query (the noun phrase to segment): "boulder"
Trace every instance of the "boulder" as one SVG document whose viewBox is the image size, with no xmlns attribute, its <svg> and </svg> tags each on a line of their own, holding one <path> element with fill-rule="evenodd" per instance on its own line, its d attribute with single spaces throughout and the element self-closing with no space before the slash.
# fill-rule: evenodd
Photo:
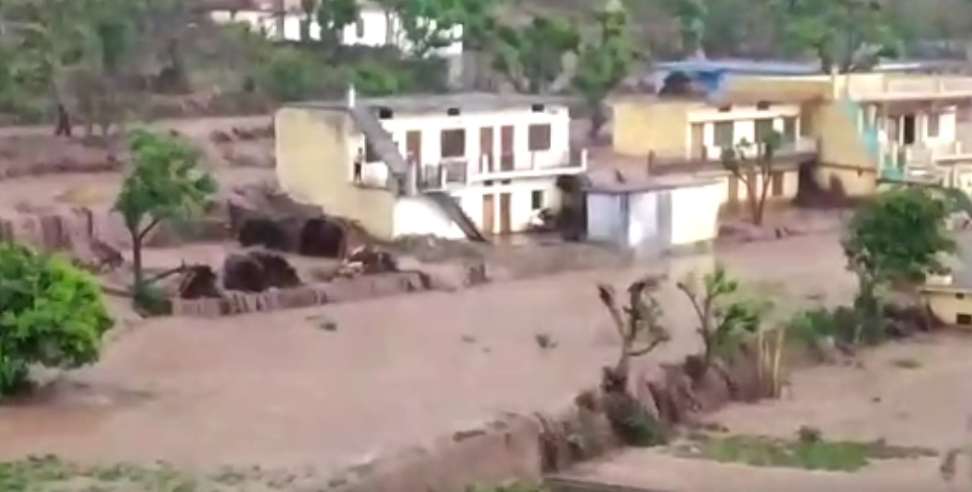
<svg viewBox="0 0 972 492">
<path fill-rule="evenodd" d="M 347 259 L 348 265 L 360 264 L 364 274 L 374 274 L 398 271 L 397 263 L 392 255 L 387 252 L 378 250 L 369 246 L 361 246 L 352 252 Z"/>
<path fill-rule="evenodd" d="M 299 254 L 306 256 L 333 258 L 339 258 L 344 256 L 345 248 L 345 233 L 340 224 L 323 218 L 308 219 L 304 224 L 300 235 Z"/>
<path fill-rule="evenodd" d="M 265 280 L 268 287 L 279 288 L 289 288 L 296 287 L 301 285 L 301 281 L 294 267 L 283 257 L 267 253 L 259 252 L 252 252 L 248 255 L 258 262 L 262 268 Z"/>
<path fill-rule="evenodd" d="M 223 270 L 223 286 L 226 290 L 248 292 L 255 293 L 262 292 L 269 287 L 266 280 L 261 264 L 253 258 L 248 255 L 233 254 L 227 257 L 224 263 Z"/>
<path fill-rule="evenodd" d="M 178 296 L 182 299 L 192 300 L 204 298 L 219 298 L 221 297 L 217 284 L 217 277 L 214 271 L 209 266 L 201 265 L 189 267 L 187 272 L 183 274 L 178 290 Z"/>
<path fill-rule="evenodd" d="M 280 224 L 269 219 L 255 218 L 257 219 L 249 219 L 244 222 L 239 230 L 238 239 L 241 245 L 245 247 L 260 246 L 269 249 L 281 251 L 289 251 L 291 246 L 287 232 Z"/>
</svg>

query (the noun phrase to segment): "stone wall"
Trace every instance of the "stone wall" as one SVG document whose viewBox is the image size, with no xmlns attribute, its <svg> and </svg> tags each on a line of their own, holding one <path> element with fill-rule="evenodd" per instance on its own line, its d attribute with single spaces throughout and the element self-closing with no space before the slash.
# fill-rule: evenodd
<svg viewBox="0 0 972 492">
<path fill-rule="evenodd" d="M 230 292 L 220 299 L 197 299 L 193 300 L 173 299 L 173 312 L 174 316 L 207 317 L 211 318 L 316 306 L 331 303 L 354 301 L 382 297 L 423 290 L 427 289 L 427 282 L 419 272 L 397 272 L 377 275 L 364 275 L 352 278 L 340 278 L 328 283 L 315 284 L 286 289 L 271 289 L 265 292 L 252 294 L 239 292 Z"/>
</svg>

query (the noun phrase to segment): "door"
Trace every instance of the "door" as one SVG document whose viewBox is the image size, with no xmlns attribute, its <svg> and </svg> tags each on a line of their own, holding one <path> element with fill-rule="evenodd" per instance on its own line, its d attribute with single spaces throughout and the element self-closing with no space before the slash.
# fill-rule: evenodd
<svg viewBox="0 0 972 492">
<path fill-rule="evenodd" d="M 903 145 L 913 145 L 916 141 L 916 118 L 914 114 L 910 114 L 903 117 Z"/>
<path fill-rule="evenodd" d="M 408 131 L 406 137 L 406 145 L 407 159 L 421 166 L 422 159 L 421 150 L 421 131 Z"/>
<path fill-rule="evenodd" d="M 484 234 L 492 234 L 495 232 L 494 203 L 494 195 L 490 194 L 483 195 L 482 219 L 482 230 Z"/>
<path fill-rule="evenodd" d="M 500 193 L 500 234 L 507 234 L 511 233 L 511 193 Z"/>
<path fill-rule="evenodd" d="M 514 168 L 514 126 L 503 126 L 501 129 L 501 170 L 506 171 L 512 171 Z"/>
<path fill-rule="evenodd" d="M 480 129 L 480 145 L 481 153 L 480 172 L 493 172 L 494 140 L 494 132 L 492 127 L 485 127 Z"/>
<path fill-rule="evenodd" d="M 706 157 L 705 153 L 704 134 L 704 125 L 700 123 L 692 124 L 691 129 L 691 150 L 693 159 L 705 159 Z"/>
</svg>

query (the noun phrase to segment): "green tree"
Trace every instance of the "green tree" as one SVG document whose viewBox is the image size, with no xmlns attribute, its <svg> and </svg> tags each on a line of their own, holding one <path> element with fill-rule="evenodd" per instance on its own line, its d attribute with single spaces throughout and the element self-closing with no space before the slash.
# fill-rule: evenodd
<svg viewBox="0 0 972 492">
<path fill-rule="evenodd" d="M 114 206 L 115 210 L 121 213 L 131 238 L 134 279 L 134 292 L 138 293 L 148 285 L 143 273 L 142 252 L 145 239 L 161 222 L 185 220 L 204 209 L 216 189 L 216 181 L 198 167 L 199 156 L 197 152 L 177 137 L 157 134 L 144 130 L 136 130 L 130 139 L 130 148 L 134 161 L 130 173 L 125 179 Z"/>
<path fill-rule="evenodd" d="M 780 168 L 780 161 L 775 158 L 775 154 L 782 141 L 782 135 L 775 131 L 771 131 L 755 143 L 744 141 L 737 144 L 735 148 L 724 149 L 721 158 L 722 165 L 726 170 L 730 171 L 735 178 L 744 184 L 747 194 L 747 201 L 752 222 L 757 226 L 762 225 L 765 213 L 765 207 L 774 176 L 783 172 Z"/>
<path fill-rule="evenodd" d="M 863 335 L 876 335 L 880 322 L 881 309 L 879 289 L 893 285 L 906 286 L 923 282 L 928 274 L 947 272 L 942 256 L 954 252 L 957 246 L 945 229 L 945 220 L 949 211 L 948 203 L 925 188 L 911 187 L 892 190 L 881 194 L 857 211 L 850 222 L 846 235 L 842 243 L 849 269 L 858 277 L 858 291 L 855 301 L 855 307 L 863 321 L 853 341 L 860 342 Z M 872 333 L 862 333 L 866 329 Z"/>
<path fill-rule="evenodd" d="M 610 92 L 614 90 L 630 72 L 634 58 L 634 51 L 628 33 L 628 16 L 619 2 L 614 7 L 603 10 L 595 16 L 600 30 L 598 39 L 584 44 L 580 51 L 577 71 L 573 80 L 573 86 L 581 94 L 591 113 L 590 138 L 596 138 L 607 119 L 604 106 L 604 101 Z"/>
<path fill-rule="evenodd" d="M 708 14 L 708 6 L 705 0 L 665 0 L 666 7 L 678 22 L 682 40 L 683 51 L 696 54 L 704 58 L 704 50 L 703 43 L 706 33 L 706 18 Z"/>
<path fill-rule="evenodd" d="M 310 54 L 298 49 L 290 47 L 285 47 L 274 50 L 267 61 L 257 69 L 257 83 L 265 91 L 279 101 L 292 101 L 306 99 L 318 88 L 322 79 L 320 67 L 310 58 Z"/>
<path fill-rule="evenodd" d="M 559 18 L 534 17 L 528 26 L 522 27 L 504 26 L 498 30 L 494 68 L 504 75 L 519 92 L 536 94 L 545 92 L 563 71 L 564 56 L 569 52 L 576 52 L 580 43 L 580 36 L 576 28 L 567 20 Z"/>
<path fill-rule="evenodd" d="M 359 19 L 360 11 L 356 0 L 321 0 L 316 11 L 316 18 L 321 30 L 321 40 L 332 49 L 337 49 L 341 43 L 342 33 L 345 27 L 354 23 Z"/>
<path fill-rule="evenodd" d="M 456 29 L 462 27 L 468 12 L 467 7 L 476 0 L 396 0 L 395 4 L 401 23 L 409 53 L 416 58 L 424 58 L 434 50 L 444 48 L 462 39 Z"/>
<path fill-rule="evenodd" d="M 37 254 L 24 247 L 4 242 L 0 247 L 0 398 L 20 388 L 26 383 L 31 365 L 68 369 L 78 367 L 97 360 L 103 335 L 113 323 L 105 308 L 98 285 L 95 280 L 66 261 Z"/>
<path fill-rule="evenodd" d="M 717 265 L 714 272 L 703 277 L 700 290 L 699 283 L 691 276 L 678 283 L 677 287 L 687 296 L 699 320 L 698 332 L 702 339 L 704 347 L 704 369 L 708 369 L 717 356 L 729 356 L 737 349 L 744 334 L 757 333 L 768 304 L 739 299 L 739 283 L 730 277 L 722 265 Z"/>
<path fill-rule="evenodd" d="M 793 52 L 811 52 L 818 58 L 824 71 L 829 73 L 834 69 L 842 73 L 867 69 L 875 63 L 879 55 L 893 54 L 897 44 L 897 38 L 892 30 L 880 2 L 872 0 L 774 0 L 777 19 L 781 26 L 781 38 L 786 48 Z"/>
</svg>

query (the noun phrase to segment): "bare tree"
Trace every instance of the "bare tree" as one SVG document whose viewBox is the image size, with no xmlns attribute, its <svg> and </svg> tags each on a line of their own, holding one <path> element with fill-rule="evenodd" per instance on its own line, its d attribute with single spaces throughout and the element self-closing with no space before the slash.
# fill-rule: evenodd
<svg viewBox="0 0 972 492">
<path fill-rule="evenodd" d="M 619 360 L 613 368 L 605 367 L 601 388 L 608 392 L 626 392 L 631 359 L 647 354 L 663 343 L 670 340 L 670 335 L 662 324 L 662 308 L 651 293 L 657 290 L 662 279 L 657 277 L 650 277 L 632 283 L 628 289 L 629 304 L 623 307 L 618 305 L 614 289 L 607 285 L 598 285 L 599 297 L 609 312 L 621 341 Z"/>
<path fill-rule="evenodd" d="M 747 194 L 747 202 L 749 206 L 752 222 L 756 225 L 762 225 L 765 211 L 765 206 L 775 173 L 780 172 L 776 167 L 775 151 L 779 148 L 783 136 L 774 131 L 754 144 L 744 140 L 732 148 L 724 149 L 722 157 L 722 165 L 744 184 Z M 755 146 L 755 156 L 752 155 Z"/>
</svg>

